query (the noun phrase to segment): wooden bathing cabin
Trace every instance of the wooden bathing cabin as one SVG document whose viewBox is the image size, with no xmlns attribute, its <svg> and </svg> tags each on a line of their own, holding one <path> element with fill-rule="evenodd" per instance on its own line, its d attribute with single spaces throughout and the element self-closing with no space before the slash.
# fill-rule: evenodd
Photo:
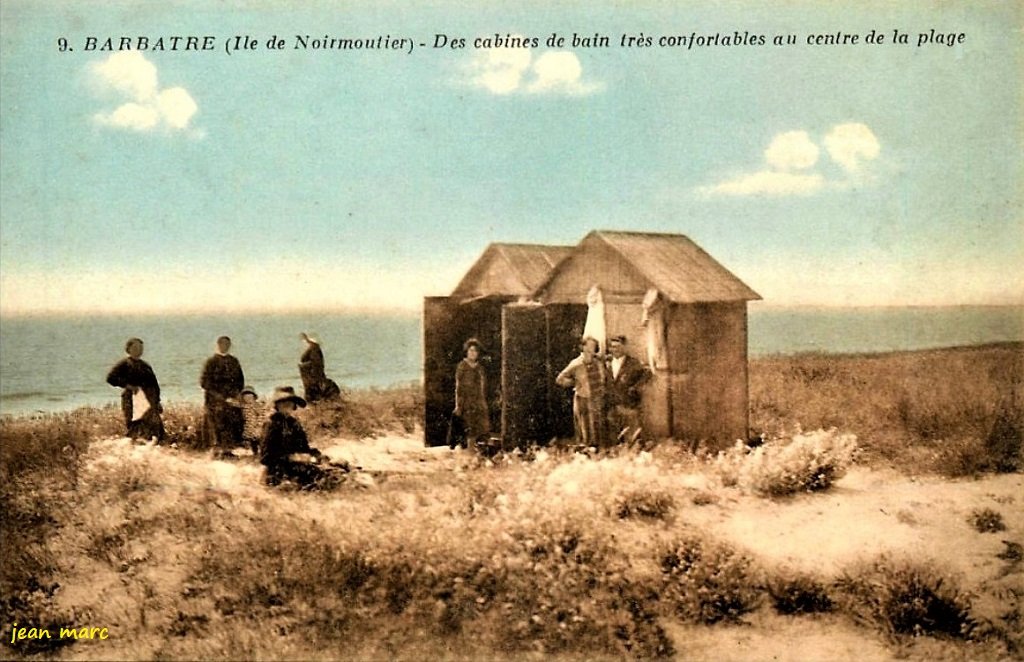
<svg viewBox="0 0 1024 662">
<path fill-rule="evenodd" d="M 626 335 L 627 349 L 653 371 L 643 397 L 645 434 L 653 437 L 705 442 L 720 447 L 748 436 L 747 302 L 761 297 L 683 234 L 592 231 L 574 247 L 515 244 L 491 244 L 449 296 L 425 298 L 423 324 L 426 445 L 443 445 L 454 400 L 454 370 L 462 355 L 462 343 L 471 336 L 480 339 L 488 351 L 485 361 L 492 411 L 492 427 L 505 448 L 572 436 L 571 393 L 553 383 L 556 375 L 577 354 L 588 311 L 588 294 L 595 286 L 602 295 L 608 337 Z"/>
</svg>

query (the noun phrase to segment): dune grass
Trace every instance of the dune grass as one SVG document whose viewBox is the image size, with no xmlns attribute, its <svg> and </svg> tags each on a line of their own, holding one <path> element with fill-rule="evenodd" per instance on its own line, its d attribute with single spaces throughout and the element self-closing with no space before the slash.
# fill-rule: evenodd
<svg viewBox="0 0 1024 662">
<path fill-rule="evenodd" d="M 0 577 L 0 622 L 50 626 L 91 624 L 115 627 L 119 657 L 178 659 L 425 659 L 518 659 L 534 653 L 579 659 L 670 656 L 677 645 L 663 627 L 667 621 L 701 624 L 740 622 L 757 610 L 845 617 L 895 640 L 925 636 L 972 642 L 970 651 L 997 656 L 1019 653 L 1021 620 L 985 624 L 955 576 L 933 565 L 883 557 L 848 569 L 841 581 L 790 572 L 756 561 L 756 553 L 710 537 L 689 523 L 693 510 L 738 498 L 680 447 L 663 443 L 651 453 L 630 452 L 593 458 L 549 449 L 485 460 L 455 453 L 433 474 L 394 474 L 367 488 L 351 481 L 334 494 L 307 494 L 263 489 L 255 464 L 212 462 L 193 450 L 201 410 L 196 405 L 172 405 L 166 411 L 168 434 L 178 448 L 138 446 L 114 438 L 124 425 L 114 407 L 44 417 L 0 420 L 0 519 L 4 563 Z M 846 433 L 857 435 L 864 459 L 909 471 L 957 474 L 1013 469 L 1020 453 L 1020 345 L 867 357 L 806 356 L 758 360 L 751 365 L 752 421 L 785 441 L 796 428 L 837 427 L 832 444 L 811 443 L 812 452 L 760 453 L 750 476 L 750 491 L 776 497 L 774 484 L 805 466 L 815 489 L 827 489 L 845 466 L 822 482 L 822 448 L 833 446 L 845 464 L 853 457 Z M 351 393 L 341 404 L 303 415 L 315 443 L 340 434 L 352 438 L 415 430 L 422 407 L 416 388 Z M 13 655 L 59 653 L 60 640 L 5 647 Z M 97 644 L 77 643 L 76 656 L 109 658 Z"/>
<path fill-rule="evenodd" d="M 757 359 L 750 365 L 750 405 L 752 429 L 769 434 L 791 434 L 794 429 L 836 428 L 855 435 L 864 454 L 863 461 L 885 463 L 907 473 L 937 473 L 949 476 L 971 475 L 991 471 L 1018 471 L 1022 466 L 1022 435 L 1024 431 L 1024 343 L 1003 343 L 985 346 L 869 355 L 838 355 L 814 354 Z"/>
</svg>

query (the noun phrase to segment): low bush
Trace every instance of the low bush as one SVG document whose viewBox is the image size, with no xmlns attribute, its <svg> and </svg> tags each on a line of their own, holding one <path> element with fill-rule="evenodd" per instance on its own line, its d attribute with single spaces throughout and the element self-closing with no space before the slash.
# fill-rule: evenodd
<svg viewBox="0 0 1024 662">
<path fill-rule="evenodd" d="M 686 536 L 671 543 L 660 554 L 660 567 L 662 574 L 662 597 L 676 615 L 688 621 L 701 624 L 712 624 L 722 621 L 738 621 L 742 615 L 757 608 L 762 596 L 755 578 L 751 559 L 724 543 L 713 542 L 697 536 Z"/>
<path fill-rule="evenodd" d="M 943 635 L 958 638 L 971 638 L 978 625 L 971 612 L 972 602 L 971 596 L 959 588 L 954 580 L 930 564 L 898 560 L 883 555 L 871 562 L 844 574 L 835 584 L 843 596 L 844 607 L 857 619 L 880 628 L 883 632 L 891 636 Z"/>
<path fill-rule="evenodd" d="M 777 438 L 752 449 L 741 441 L 729 450 L 720 452 L 710 466 L 724 486 L 737 486 L 763 496 L 786 496 L 805 491 L 819 491 L 829 488 L 833 482 L 844 475 L 854 460 L 857 450 L 856 438 L 849 434 L 841 434 L 833 429 L 794 435 L 789 442 Z"/>
<path fill-rule="evenodd" d="M 770 577 L 766 583 L 766 588 L 774 608 L 779 614 L 794 615 L 826 612 L 833 609 L 834 604 L 826 584 L 814 577 L 802 574 L 791 574 L 786 573 L 776 576 Z"/>
<path fill-rule="evenodd" d="M 634 518 L 642 518 L 664 520 L 669 519 L 675 507 L 674 497 L 667 491 L 659 489 L 635 489 L 619 495 L 615 499 L 613 509 L 616 516 L 621 519 Z"/>
<path fill-rule="evenodd" d="M 1007 530 L 1001 513 L 990 508 L 974 509 L 968 517 L 968 522 L 980 533 L 992 533 Z"/>
<path fill-rule="evenodd" d="M 423 402 L 422 389 L 418 386 L 409 386 L 384 389 L 370 389 L 355 391 L 343 390 L 339 398 L 331 401 L 319 402 L 302 411 L 301 418 L 311 433 L 344 434 L 362 438 L 373 437 L 385 432 L 412 433 L 422 425 Z"/>
</svg>

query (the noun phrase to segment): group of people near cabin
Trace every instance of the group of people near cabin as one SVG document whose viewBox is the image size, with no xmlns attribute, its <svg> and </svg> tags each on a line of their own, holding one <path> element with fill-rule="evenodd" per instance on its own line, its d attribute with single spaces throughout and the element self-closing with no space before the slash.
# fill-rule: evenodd
<svg viewBox="0 0 1024 662">
<path fill-rule="evenodd" d="M 582 338 L 581 351 L 556 377 L 555 382 L 561 387 L 573 389 L 573 414 L 576 444 L 583 447 L 605 448 L 618 443 L 637 443 L 642 432 L 642 393 L 651 373 L 639 360 L 627 353 L 627 337 L 619 335 L 608 338 L 608 354 L 602 354 L 599 340 L 589 336 Z M 472 337 L 463 344 L 464 357 L 455 370 L 455 402 L 448 438 L 449 447 L 471 443 L 482 445 L 488 443 L 491 429 L 485 371 L 480 361 L 484 348 L 478 339 Z"/>
<path fill-rule="evenodd" d="M 582 338 L 580 355 L 572 360 L 556 377 L 556 383 L 560 386 L 574 389 L 573 412 L 577 443 L 586 447 L 604 448 L 620 442 L 637 443 L 642 431 L 642 390 L 650 375 L 649 370 L 637 359 L 627 353 L 625 336 L 617 335 L 608 339 L 608 354 L 602 355 L 598 340 L 590 336 Z"/>
<path fill-rule="evenodd" d="M 294 412 L 310 403 L 339 398 L 341 388 L 326 376 L 322 349 L 318 342 L 304 333 L 300 336 L 305 346 L 298 365 L 305 393 L 301 398 L 291 386 L 277 387 L 270 399 L 270 414 L 254 389 L 246 384 L 240 361 L 230 353 L 232 339 L 223 335 L 216 340 L 216 352 L 205 361 L 198 383 L 204 391 L 204 416 L 201 434 L 206 446 L 222 457 L 230 456 L 234 447 L 247 446 L 265 467 L 267 484 L 276 485 L 287 479 L 308 487 L 322 481 L 329 473 L 323 466 L 328 464 L 322 453 L 309 445 L 309 440 Z M 626 336 L 610 337 L 607 355 L 602 354 L 599 342 L 591 336 L 581 339 L 581 352 L 554 379 L 559 386 L 573 389 L 573 413 L 577 445 L 601 449 L 620 442 L 636 443 L 642 431 L 642 389 L 651 374 L 644 365 L 626 352 Z M 142 359 L 145 344 L 141 338 L 130 338 L 125 345 L 126 356 L 109 371 L 107 383 L 122 390 L 121 403 L 128 437 L 161 442 L 165 436 L 159 383 L 151 366 Z M 455 368 L 455 403 L 449 433 L 449 446 L 486 445 L 490 440 L 491 426 L 486 375 L 481 360 L 485 347 L 474 337 L 463 343 L 464 357 Z"/>
<path fill-rule="evenodd" d="M 266 482 L 272 486 L 291 479 L 305 488 L 322 482 L 332 474 L 323 453 L 309 445 L 307 434 L 293 414 L 310 403 L 337 399 L 342 394 L 337 384 L 326 376 L 323 353 L 317 341 L 303 333 L 301 337 L 306 346 L 298 366 L 306 397 L 298 396 L 292 386 L 278 386 L 269 400 L 270 412 L 251 386 L 247 386 L 240 362 L 230 353 L 231 339 L 225 335 L 217 338 L 215 354 L 207 359 L 201 372 L 199 383 L 204 392 L 204 413 L 201 436 L 205 446 L 213 448 L 215 454 L 221 457 L 233 456 L 232 449 L 241 446 L 248 447 L 264 466 Z M 128 437 L 159 442 L 165 439 L 159 383 L 151 366 L 143 360 L 144 342 L 139 338 L 130 338 L 125 345 L 125 357 L 112 367 L 107 377 L 108 384 L 122 389 L 121 404 Z"/>
</svg>

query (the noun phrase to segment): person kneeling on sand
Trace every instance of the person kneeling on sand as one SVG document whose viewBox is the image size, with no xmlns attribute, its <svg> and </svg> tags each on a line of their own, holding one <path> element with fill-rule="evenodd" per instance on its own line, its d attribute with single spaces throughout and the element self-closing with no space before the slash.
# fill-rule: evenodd
<svg viewBox="0 0 1024 662">
<path fill-rule="evenodd" d="M 301 424 L 294 416 L 297 408 L 306 407 L 306 401 L 295 393 L 293 387 L 279 387 L 272 396 L 274 411 L 265 427 L 260 450 L 260 461 L 265 467 L 265 480 L 268 485 L 278 485 L 283 481 L 290 480 L 305 488 L 328 486 L 337 476 L 327 465 L 326 457 L 317 449 L 310 447 L 307 436 Z M 336 468 L 344 469 L 343 465 Z"/>
</svg>

